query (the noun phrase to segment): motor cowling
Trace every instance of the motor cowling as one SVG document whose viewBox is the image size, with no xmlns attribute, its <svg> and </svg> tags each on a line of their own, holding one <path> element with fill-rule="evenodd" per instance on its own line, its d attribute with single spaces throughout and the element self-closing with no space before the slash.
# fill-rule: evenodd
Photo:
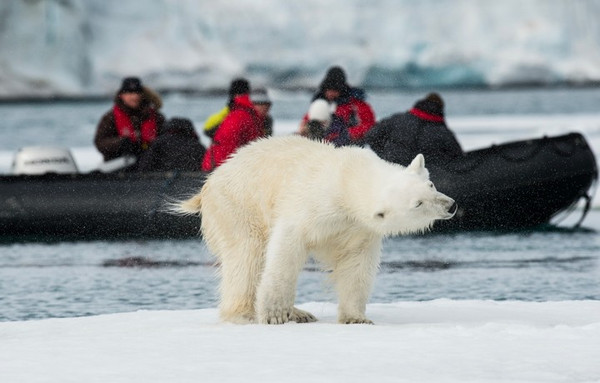
<svg viewBox="0 0 600 383">
<path fill-rule="evenodd" d="M 49 173 L 67 174 L 78 173 L 77 167 L 73 157 L 69 149 L 65 148 L 55 147 L 32 146 L 20 148 L 14 156 L 11 170 L 12 174 L 19 175 L 39 175 Z"/>
</svg>

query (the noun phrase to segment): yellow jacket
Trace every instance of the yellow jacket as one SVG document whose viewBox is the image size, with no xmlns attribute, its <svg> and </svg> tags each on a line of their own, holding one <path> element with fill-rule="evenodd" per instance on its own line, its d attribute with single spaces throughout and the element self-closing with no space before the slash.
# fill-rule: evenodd
<svg viewBox="0 0 600 383">
<path fill-rule="evenodd" d="M 213 139 L 215 133 L 217 129 L 225 118 L 230 112 L 229 106 L 225 106 L 224 108 L 208 117 L 204 124 L 204 129 L 203 127 L 204 134 Z"/>
</svg>

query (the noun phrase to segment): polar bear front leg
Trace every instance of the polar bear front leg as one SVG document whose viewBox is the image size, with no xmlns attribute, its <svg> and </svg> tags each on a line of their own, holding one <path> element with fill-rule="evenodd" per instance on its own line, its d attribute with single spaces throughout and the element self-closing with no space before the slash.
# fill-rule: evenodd
<svg viewBox="0 0 600 383">
<path fill-rule="evenodd" d="M 294 303 L 298 276 L 307 259 L 308 253 L 305 246 L 300 239 L 300 235 L 294 226 L 282 222 L 274 227 L 266 250 L 265 263 L 261 281 L 258 288 L 256 306 L 258 323 L 269 324 L 282 324 L 292 320 L 301 319 L 305 322 L 311 321 L 312 315 L 298 310 L 293 307 Z"/>
<path fill-rule="evenodd" d="M 335 284 L 339 299 L 338 312 L 338 322 L 346 324 L 357 324 L 364 323 L 373 324 L 373 322 L 366 317 L 366 306 L 380 262 L 380 240 L 370 242 L 362 250 L 342 255 L 337 263 L 332 275 Z"/>
</svg>

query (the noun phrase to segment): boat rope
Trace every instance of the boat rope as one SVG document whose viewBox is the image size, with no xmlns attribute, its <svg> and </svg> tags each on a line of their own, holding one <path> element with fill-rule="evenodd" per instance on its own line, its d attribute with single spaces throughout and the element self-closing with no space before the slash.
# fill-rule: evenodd
<svg viewBox="0 0 600 383">
<path fill-rule="evenodd" d="M 586 200 L 582 210 L 582 214 L 578 221 L 573 225 L 572 229 L 576 229 L 580 228 L 582 223 L 586 217 L 588 213 L 591 208 L 592 199 L 595 194 L 598 184 L 598 179 L 596 175 L 587 191 L 583 190 L 582 189 L 581 194 L 569 207 L 559 214 L 561 218 L 557 218 L 553 224 L 553 225 L 557 226 L 567 218 L 576 208 L 578 202 L 582 199 Z"/>
<path fill-rule="evenodd" d="M 575 137 L 574 142 L 562 141 L 556 141 L 552 142 L 552 147 L 554 152 L 559 155 L 565 157 L 570 157 L 575 154 L 579 146 L 588 147 L 584 140 L 581 139 L 581 137 L 575 134 L 570 134 L 569 137 Z M 570 144 L 568 148 L 562 148 L 561 145 L 565 143 L 569 143 Z"/>
<path fill-rule="evenodd" d="M 585 198 L 586 202 L 584 206 L 583 212 L 582 215 L 578 221 L 574 226 L 574 228 L 579 228 L 581 224 L 587 215 L 591 207 L 592 200 L 592 196 L 594 196 L 598 185 L 598 181 L 597 172 L 592 185 L 588 190 L 588 192 L 584 193 L 583 198 Z"/>
<path fill-rule="evenodd" d="M 585 206 L 584 207 L 583 212 L 580 218 L 574 226 L 574 228 L 578 228 L 582 225 L 581 224 L 587 215 L 588 211 L 590 210 L 592 198 L 587 194 L 584 194 L 583 198 L 586 200 Z"/>
<path fill-rule="evenodd" d="M 546 139 L 531 148 L 529 152 L 523 155 L 518 156 L 506 154 L 513 148 L 521 149 L 523 148 L 522 144 L 509 146 L 504 146 L 492 145 L 484 155 L 480 155 L 476 158 L 470 160 L 467 166 L 464 162 L 460 168 L 456 165 L 464 161 L 463 157 L 457 162 L 451 161 L 445 165 L 448 166 L 448 170 L 456 174 L 463 174 L 468 173 L 481 166 L 485 161 L 489 160 L 489 154 L 492 153 L 508 162 L 518 163 L 527 161 L 537 156 L 548 143 Z"/>
<path fill-rule="evenodd" d="M 532 159 L 538 155 L 541 151 L 548 143 L 545 136 L 542 142 L 537 143 L 534 147 L 531 142 L 528 142 L 528 146 L 532 146 L 530 152 L 519 156 L 515 155 L 509 155 L 508 153 L 512 147 L 502 147 L 504 148 L 496 147 L 498 148 L 497 152 L 499 156 L 508 162 L 514 162 L 518 163 L 527 161 Z M 524 146 L 520 146 L 519 149 L 525 148 Z"/>
<path fill-rule="evenodd" d="M 464 174 L 472 171 L 480 166 L 489 159 L 489 154 L 491 153 L 503 159 L 507 162 L 518 163 L 529 161 L 538 156 L 540 152 L 547 148 L 556 154 L 563 157 L 571 157 L 576 154 L 579 147 L 588 148 L 584 141 L 575 134 L 570 134 L 566 136 L 555 138 L 544 136 L 541 140 L 537 139 L 530 140 L 525 143 L 521 142 L 512 144 L 493 145 L 484 153 L 465 161 L 465 158 L 460 158 L 455 161 L 450 161 L 445 165 L 447 170 L 456 174 Z M 528 152 L 520 155 L 510 153 L 514 151 L 521 151 L 526 148 L 530 149 Z"/>
</svg>

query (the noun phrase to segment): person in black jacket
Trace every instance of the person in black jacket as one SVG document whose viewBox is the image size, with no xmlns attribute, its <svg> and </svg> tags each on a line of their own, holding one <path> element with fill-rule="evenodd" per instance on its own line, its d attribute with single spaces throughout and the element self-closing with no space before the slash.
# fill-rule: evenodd
<svg viewBox="0 0 600 383">
<path fill-rule="evenodd" d="M 463 155 L 463 151 L 455 136 L 445 123 L 444 110 L 444 102 L 438 93 L 430 93 L 424 99 L 418 100 L 410 111 L 395 114 L 378 122 L 366 135 L 366 143 L 382 158 L 391 162 L 407 166 L 417 154 L 421 153 L 425 156 L 426 164 L 443 165 L 454 159 Z"/>
<path fill-rule="evenodd" d="M 172 118 L 167 123 L 162 134 L 158 136 L 141 158 L 137 168 L 140 171 L 166 171 L 170 170 L 191 171 L 200 171 L 202 159 L 206 150 L 199 140 L 198 136 L 191 121 L 185 118 Z"/>
</svg>

